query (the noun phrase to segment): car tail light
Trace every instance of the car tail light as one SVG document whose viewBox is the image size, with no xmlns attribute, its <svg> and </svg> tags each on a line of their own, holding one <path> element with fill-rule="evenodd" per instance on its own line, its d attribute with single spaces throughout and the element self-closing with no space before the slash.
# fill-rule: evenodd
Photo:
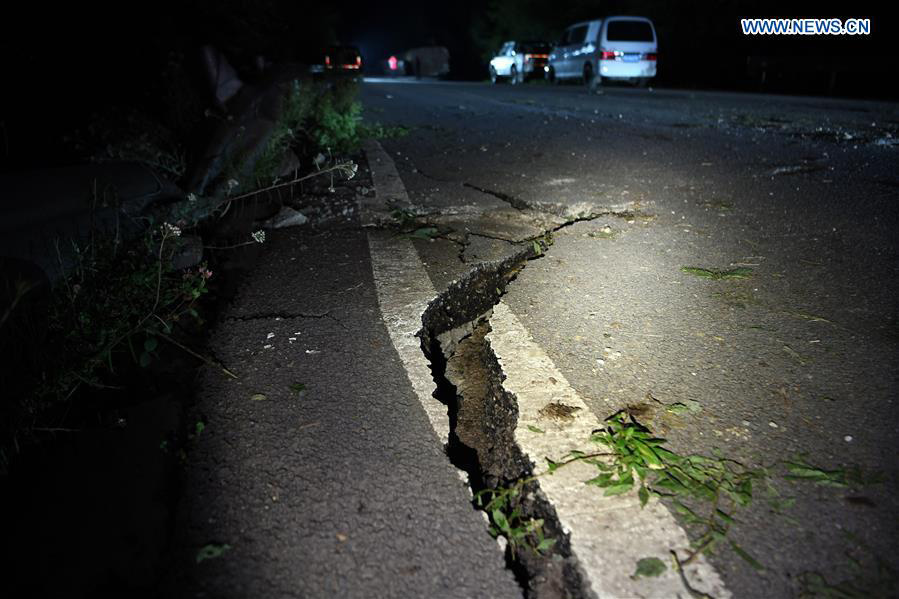
<svg viewBox="0 0 899 599">
<path fill-rule="evenodd" d="M 617 51 L 610 51 L 602 50 L 600 57 L 603 60 L 615 60 L 621 53 Z"/>
<path fill-rule="evenodd" d="M 326 55 L 325 58 L 325 65 L 329 67 L 331 66 L 331 64 L 330 57 Z"/>
<path fill-rule="evenodd" d="M 656 61 L 657 59 L 657 54 L 655 53 L 647 53 L 644 58 L 645 60 L 652 61 Z"/>
<path fill-rule="evenodd" d="M 360 67 L 361 67 L 361 56 L 357 56 L 356 59 L 356 64 L 357 68 Z"/>
</svg>

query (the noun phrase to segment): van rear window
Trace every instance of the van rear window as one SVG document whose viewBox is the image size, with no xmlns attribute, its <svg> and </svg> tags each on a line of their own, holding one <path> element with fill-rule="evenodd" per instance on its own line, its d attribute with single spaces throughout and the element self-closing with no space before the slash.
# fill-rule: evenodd
<svg viewBox="0 0 899 599">
<path fill-rule="evenodd" d="M 608 23 L 607 32 L 607 39 L 610 41 L 631 41 L 650 42 L 654 41 L 653 31 L 649 23 L 645 21 L 629 20 L 616 20 Z"/>
</svg>

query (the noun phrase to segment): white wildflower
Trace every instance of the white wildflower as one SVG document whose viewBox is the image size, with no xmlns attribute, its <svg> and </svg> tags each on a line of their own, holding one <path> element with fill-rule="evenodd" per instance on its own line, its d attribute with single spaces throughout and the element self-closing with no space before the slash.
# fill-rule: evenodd
<svg viewBox="0 0 899 599">
<path fill-rule="evenodd" d="M 164 234 L 173 236 L 178 238 L 181 234 L 181 229 L 177 226 L 171 224 L 167 222 L 162 225 L 162 230 Z"/>
<path fill-rule="evenodd" d="M 192 193 L 188 193 L 187 198 L 186 198 L 188 202 L 193 203 L 197 202 L 197 198 L 196 194 Z"/>
<path fill-rule="evenodd" d="M 326 163 L 327 157 L 322 153 L 318 153 L 313 160 L 313 165 L 319 168 Z"/>
<path fill-rule="evenodd" d="M 264 243 L 266 238 L 264 230 L 259 230 L 252 233 L 252 237 L 255 242 L 260 243 Z"/>
<path fill-rule="evenodd" d="M 239 186 L 239 182 L 237 180 L 232 178 L 228 180 L 226 184 L 229 192 L 234 188 Z"/>
</svg>

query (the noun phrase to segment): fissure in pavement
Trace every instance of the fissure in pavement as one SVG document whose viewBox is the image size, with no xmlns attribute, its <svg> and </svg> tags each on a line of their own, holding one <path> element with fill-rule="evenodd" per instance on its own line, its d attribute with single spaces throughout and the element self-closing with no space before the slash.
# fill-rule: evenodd
<svg viewBox="0 0 899 599">
<path fill-rule="evenodd" d="M 546 246 L 541 241 L 538 247 L 529 246 L 503 261 L 480 265 L 434 300 L 422 316 L 423 328 L 420 332 L 423 351 L 429 360 L 436 387 L 435 398 L 447 405 L 450 423 L 447 453 L 453 464 L 467 473 L 474 495 L 483 490 L 503 488 L 533 474 L 533 466 L 516 444 L 514 436 L 518 414 L 516 398 L 503 388 L 502 370 L 485 337 L 490 330 L 489 314 L 527 260 L 542 256 Z M 520 510 L 522 519 L 542 519 L 545 537 L 557 539 L 551 550 L 541 553 L 524 544 L 506 544 L 506 560 L 527 596 L 542 599 L 588 597 L 586 587 L 564 532 L 553 508 L 540 492 L 538 482 L 526 483 L 510 508 Z"/>
</svg>

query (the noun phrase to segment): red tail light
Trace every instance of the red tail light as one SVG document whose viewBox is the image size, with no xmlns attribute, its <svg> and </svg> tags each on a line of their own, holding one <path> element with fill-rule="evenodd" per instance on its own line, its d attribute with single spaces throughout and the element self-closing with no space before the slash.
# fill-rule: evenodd
<svg viewBox="0 0 899 599">
<path fill-rule="evenodd" d="M 601 52 L 600 58 L 603 60 L 615 60 L 620 53 L 616 51 L 605 51 L 605 50 Z"/>
<path fill-rule="evenodd" d="M 655 53 L 647 53 L 645 56 L 645 60 L 652 61 L 656 61 L 657 59 L 657 54 Z"/>
<path fill-rule="evenodd" d="M 326 55 L 325 58 L 325 65 L 327 66 L 331 66 L 330 57 Z"/>
<path fill-rule="evenodd" d="M 361 67 L 361 56 L 356 55 L 358 56 L 356 58 L 356 63 L 357 67 Z"/>
</svg>

